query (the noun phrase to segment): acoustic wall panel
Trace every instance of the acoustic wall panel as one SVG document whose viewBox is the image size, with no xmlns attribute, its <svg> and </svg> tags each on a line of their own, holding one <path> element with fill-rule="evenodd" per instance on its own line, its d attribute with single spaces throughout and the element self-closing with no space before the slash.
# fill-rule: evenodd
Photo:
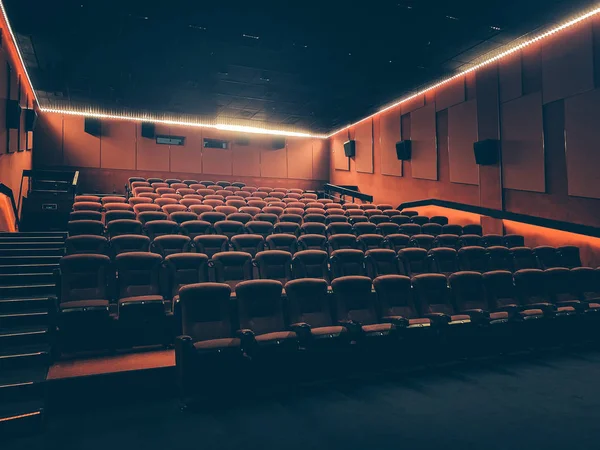
<svg viewBox="0 0 600 450">
<path fill-rule="evenodd" d="M 381 169 L 382 175 L 403 176 L 402 168 L 403 170 L 402 161 L 398 160 L 395 147 L 396 143 L 401 140 L 400 109 L 398 108 L 380 115 L 380 133 L 379 137 L 380 141 Z"/>
<path fill-rule="evenodd" d="M 440 111 L 465 101 L 465 77 L 463 76 L 451 82 L 439 87 L 435 91 L 435 97 L 436 111 Z"/>
<path fill-rule="evenodd" d="M 35 166 L 41 167 L 63 165 L 63 115 L 55 113 L 46 113 L 40 115 L 35 132 L 35 140 L 33 156 Z M 4 146 L 6 146 L 6 135 L 4 135 Z M 0 146 L 3 142 L 0 138 Z"/>
<path fill-rule="evenodd" d="M 154 138 L 145 138 L 141 136 L 141 125 L 136 126 L 137 152 L 137 170 L 160 171 L 169 171 L 170 157 L 169 153 L 170 149 L 168 145 L 159 145 Z M 162 124 L 155 124 L 155 135 L 169 135 L 169 127 Z M 66 146 L 66 137 L 65 144 Z"/>
<path fill-rule="evenodd" d="M 96 168 L 100 167 L 100 137 L 90 135 L 84 131 L 84 117 L 68 115 L 64 115 L 64 164 L 73 167 L 92 167 Z"/>
<path fill-rule="evenodd" d="M 285 178 L 288 176 L 287 171 L 287 148 L 275 150 L 268 148 L 263 148 L 261 151 L 261 177 L 281 178 Z"/>
<path fill-rule="evenodd" d="M 522 95 L 522 73 L 521 52 L 516 52 L 516 54 L 498 61 L 499 85 L 500 101 L 503 102 L 509 101 L 519 97 Z"/>
<path fill-rule="evenodd" d="M 196 128 L 176 126 L 170 126 L 169 130 L 169 134 L 173 136 L 185 136 L 184 146 L 170 146 L 170 172 L 201 173 L 202 169 L 202 155 L 203 141 L 202 130 Z"/>
<path fill-rule="evenodd" d="M 402 114 L 406 114 L 411 112 L 424 106 L 425 106 L 425 95 L 423 94 L 415 97 L 401 104 L 401 108 Z"/>
<path fill-rule="evenodd" d="M 136 127 L 140 125 L 133 122 L 127 122 L 111 120 L 106 120 L 102 122 L 101 152 L 100 167 L 110 169 L 122 169 L 135 170 L 136 146 Z"/>
<path fill-rule="evenodd" d="M 314 180 L 324 180 L 329 181 L 330 158 L 329 145 L 330 140 L 322 139 L 314 139 L 312 145 L 312 160 L 313 166 L 312 171 Z"/>
<path fill-rule="evenodd" d="M 438 160 L 436 130 L 436 117 L 435 104 L 431 104 L 411 112 L 411 129 L 412 151 L 411 163 L 412 171 L 412 177 L 416 178 L 434 180 L 438 180 Z"/>
<path fill-rule="evenodd" d="M 334 163 L 334 169 L 339 170 L 350 171 L 350 159 L 344 155 L 344 150 L 343 145 L 348 139 L 348 135 L 346 131 L 336 134 L 331 140 L 332 149 L 331 147 L 332 156 Z"/>
<path fill-rule="evenodd" d="M 372 174 L 374 170 L 373 153 L 374 155 L 373 140 L 373 122 L 371 118 L 356 125 L 355 129 L 356 151 L 355 163 L 356 165 L 356 172 L 367 173 Z"/>
<path fill-rule="evenodd" d="M 26 141 L 26 133 L 27 135 L 25 124 L 25 111 L 27 107 L 27 96 L 22 78 L 19 76 L 19 98 L 20 104 L 22 111 L 20 118 L 20 123 L 18 145 L 18 151 L 25 151 L 27 142 Z"/>
<path fill-rule="evenodd" d="M 591 22 L 587 21 L 563 32 L 558 36 L 542 41 L 542 70 L 543 100 L 544 104 L 560 99 L 566 98 L 593 89 L 594 85 L 594 66 L 592 26 Z"/>
<path fill-rule="evenodd" d="M 600 108 L 600 89 L 594 91 L 566 99 L 564 104 L 565 114 L 566 159 L 568 190 L 568 195 L 594 198 L 600 198 L 600 153 L 596 144 L 600 141 Z"/>
<path fill-rule="evenodd" d="M 202 174 L 211 175 L 232 175 L 232 165 L 233 153 L 230 143 L 230 148 L 226 149 L 202 148 Z"/>
<path fill-rule="evenodd" d="M 543 134 L 542 99 L 541 93 L 535 93 L 504 103 L 501 107 L 501 136 L 503 185 L 505 189 L 510 189 L 540 192 L 545 192 L 545 172 Z"/>
<path fill-rule="evenodd" d="M 17 72 L 13 66 L 10 71 L 9 79 L 10 85 L 10 100 L 18 100 L 18 88 L 19 90 Z M 8 132 L 9 136 L 8 149 L 9 153 L 17 152 L 19 150 L 18 146 L 19 142 L 19 129 L 9 129 Z"/>
<path fill-rule="evenodd" d="M 313 153 L 312 149 L 313 145 L 313 139 L 301 138 L 287 138 L 287 162 L 288 178 L 304 179 L 313 179 Z"/>
<path fill-rule="evenodd" d="M 542 45 L 540 41 L 524 48 L 521 52 L 522 62 L 522 94 L 526 95 L 543 90 L 542 89 Z"/>
<path fill-rule="evenodd" d="M 477 141 L 477 104 L 475 100 L 471 100 L 454 106 L 448 109 L 448 139 L 449 173 L 450 181 L 456 183 L 471 184 L 475 185 L 479 184 L 479 167 L 475 162 L 473 147 L 473 143 Z"/>
<path fill-rule="evenodd" d="M 264 141 L 259 138 L 251 138 L 249 144 L 250 145 L 240 145 L 235 143 L 235 140 L 232 144 L 233 165 L 232 170 L 234 176 L 241 176 L 260 177 L 260 158 L 261 146 L 265 145 Z"/>
<path fill-rule="evenodd" d="M 6 122 L 6 108 L 7 92 L 6 88 L 9 77 L 9 70 L 6 61 L 6 55 L 4 51 L 0 49 L 0 120 L 0 124 L 5 124 Z M 0 156 L 8 151 L 7 144 L 7 135 L 8 131 L 4 125 L 0 126 Z"/>
</svg>

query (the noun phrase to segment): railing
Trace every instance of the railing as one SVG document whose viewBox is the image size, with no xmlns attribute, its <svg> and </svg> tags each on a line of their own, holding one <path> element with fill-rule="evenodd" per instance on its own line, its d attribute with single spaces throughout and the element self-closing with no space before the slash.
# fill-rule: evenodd
<svg viewBox="0 0 600 450">
<path fill-rule="evenodd" d="M 18 229 L 19 227 L 19 221 L 18 208 L 14 198 L 13 192 L 11 188 L 2 183 L 0 183 L 0 193 L 5 195 L 10 199 L 14 215 L 15 221 L 15 228 Z"/>
<path fill-rule="evenodd" d="M 600 238 L 600 228 L 591 226 L 533 216 L 505 211 L 438 199 L 427 199 L 403 203 L 396 208 L 400 210 L 425 206 L 436 206 L 468 212 L 498 219 L 514 221 L 542 227 L 555 229 L 568 232 Z"/>
<path fill-rule="evenodd" d="M 328 183 L 324 185 L 324 191 L 328 196 L 332 196 L 330 192 L 338 193 L 342 197 L 348 196 L 352 197 L 353 202 L 358 199 L 364 202 L 373 202 L 373 196 L 359 192 L 357 186 L 343 186 L 333 185 Z"/>
</svg>

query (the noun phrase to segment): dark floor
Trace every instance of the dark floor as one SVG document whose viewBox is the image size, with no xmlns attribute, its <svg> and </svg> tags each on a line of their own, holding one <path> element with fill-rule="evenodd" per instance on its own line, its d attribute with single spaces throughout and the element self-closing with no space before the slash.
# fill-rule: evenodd
<svg viewBox="0 0 600 450">
<path fill-rule="evenodd" d="M 12 441 L 2 449 L 62 449 L 111 450 L 125 448 L 172 450 L 197 448 L 212 449 L 344 449 L 518 449 L 598 449 L 600 445 L 600 352 L 581 352 L 567 354 L 467 363 L 441 370 L 390 376 L 377 380 L 339 383 L 333 386 L 305 388 L 294 393 L 279 394 L 270 399 L 209 412 L 180 412 L 176 400 L 160 400 L 86 412 L 74 411 L 66 415 L 51 417 L 44 435 Z"/>
</svg>

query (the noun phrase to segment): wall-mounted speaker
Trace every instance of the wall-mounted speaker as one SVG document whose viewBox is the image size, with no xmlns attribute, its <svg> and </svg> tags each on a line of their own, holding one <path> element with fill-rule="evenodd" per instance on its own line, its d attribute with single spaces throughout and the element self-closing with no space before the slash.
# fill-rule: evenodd
<svg viewBox="0 0 600 450">
<path fill-rule="evenodd" d="M 398 160 L 410 160 L 411 158 L 411 140 L 403 140 L 405 141 L 400 141 L 396 143 L 396 153 Z"/>
<path fill-rule="evenodd" d="M 152 139 L 156 138 L 155 137 L 155 124 L 153 123 L 146 122 L 142 122 L 141 127 L 141 133 L 142 137 Z"/>
<path fill-rule="evenodd" d="M 281 149 L 285 148 L 286 142 L 285 138 L 276 138 L 272 140 L 272 149 L 275 150 Z"/>
<path fill-rule="evenodd" d="M 356 144 L 355 140 L 350 140 L 344 143 L 344 152 L 346 157 L 354 157 L 356 152 Z"/>
<path fill-rule="evenodd" d="M 250 145 L 250 139 L 246 137 L 239 137 L 234 141 L 236 145 L 242 146 L 246 146 Z"/>
<path fill-rule="evenodd" d="M 101 123 L 100 119 L 94 118 L 90 118 L 86 117 L 84 121 L 84 132 L 97 137 L 101 135 Z"/>
<path fill-rule="evenodd" d="M 26 109 L 25 112 L 25 130 L 26 132 L 30 132 L 34 131 L 35 127 L 36 127 L 38 116 L 37 112 L 33 109 Z"/>
<path fill-rule="evenodd" d="M 476 164 L 481 165 L 493 165 L 498 164 L 499 158 L 500 141 L 496 139 L 488 139 L 486 140 L 478 141 L 473 144 L 475 158 Z"/>
<path fill-rule="evenodd" d="M 11 129 L 19 129 L 20 125 L 21 110 L 21 106 L 17 100 L 12 100 L 8 99 L 6 105 L 6 128 Z"/>
</svg>

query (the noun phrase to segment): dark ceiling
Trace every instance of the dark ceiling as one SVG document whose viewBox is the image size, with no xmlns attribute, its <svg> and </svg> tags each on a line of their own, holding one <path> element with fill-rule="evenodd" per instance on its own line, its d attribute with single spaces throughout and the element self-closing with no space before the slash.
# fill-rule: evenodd
<svg viewBox="0 0 600 450">
<path fill-rule="evenodd" d="M 454 71 L 475 58 L 540 27 L 558 21 L 593 4 L 592 0 L 483 0 L 478 3 L 460 0 L 381 0 L 370 2 L 320 0 L 263 2 L 259 0 L 202 1 L 70 0 L 3 0 L 42 105 L 92 105 L 103 108 L 174 113 L 265 122 L 287 128 L 307 129 L 317 133 L 327 132 L 361 118 L 427 82 Z"/>
</svg>

